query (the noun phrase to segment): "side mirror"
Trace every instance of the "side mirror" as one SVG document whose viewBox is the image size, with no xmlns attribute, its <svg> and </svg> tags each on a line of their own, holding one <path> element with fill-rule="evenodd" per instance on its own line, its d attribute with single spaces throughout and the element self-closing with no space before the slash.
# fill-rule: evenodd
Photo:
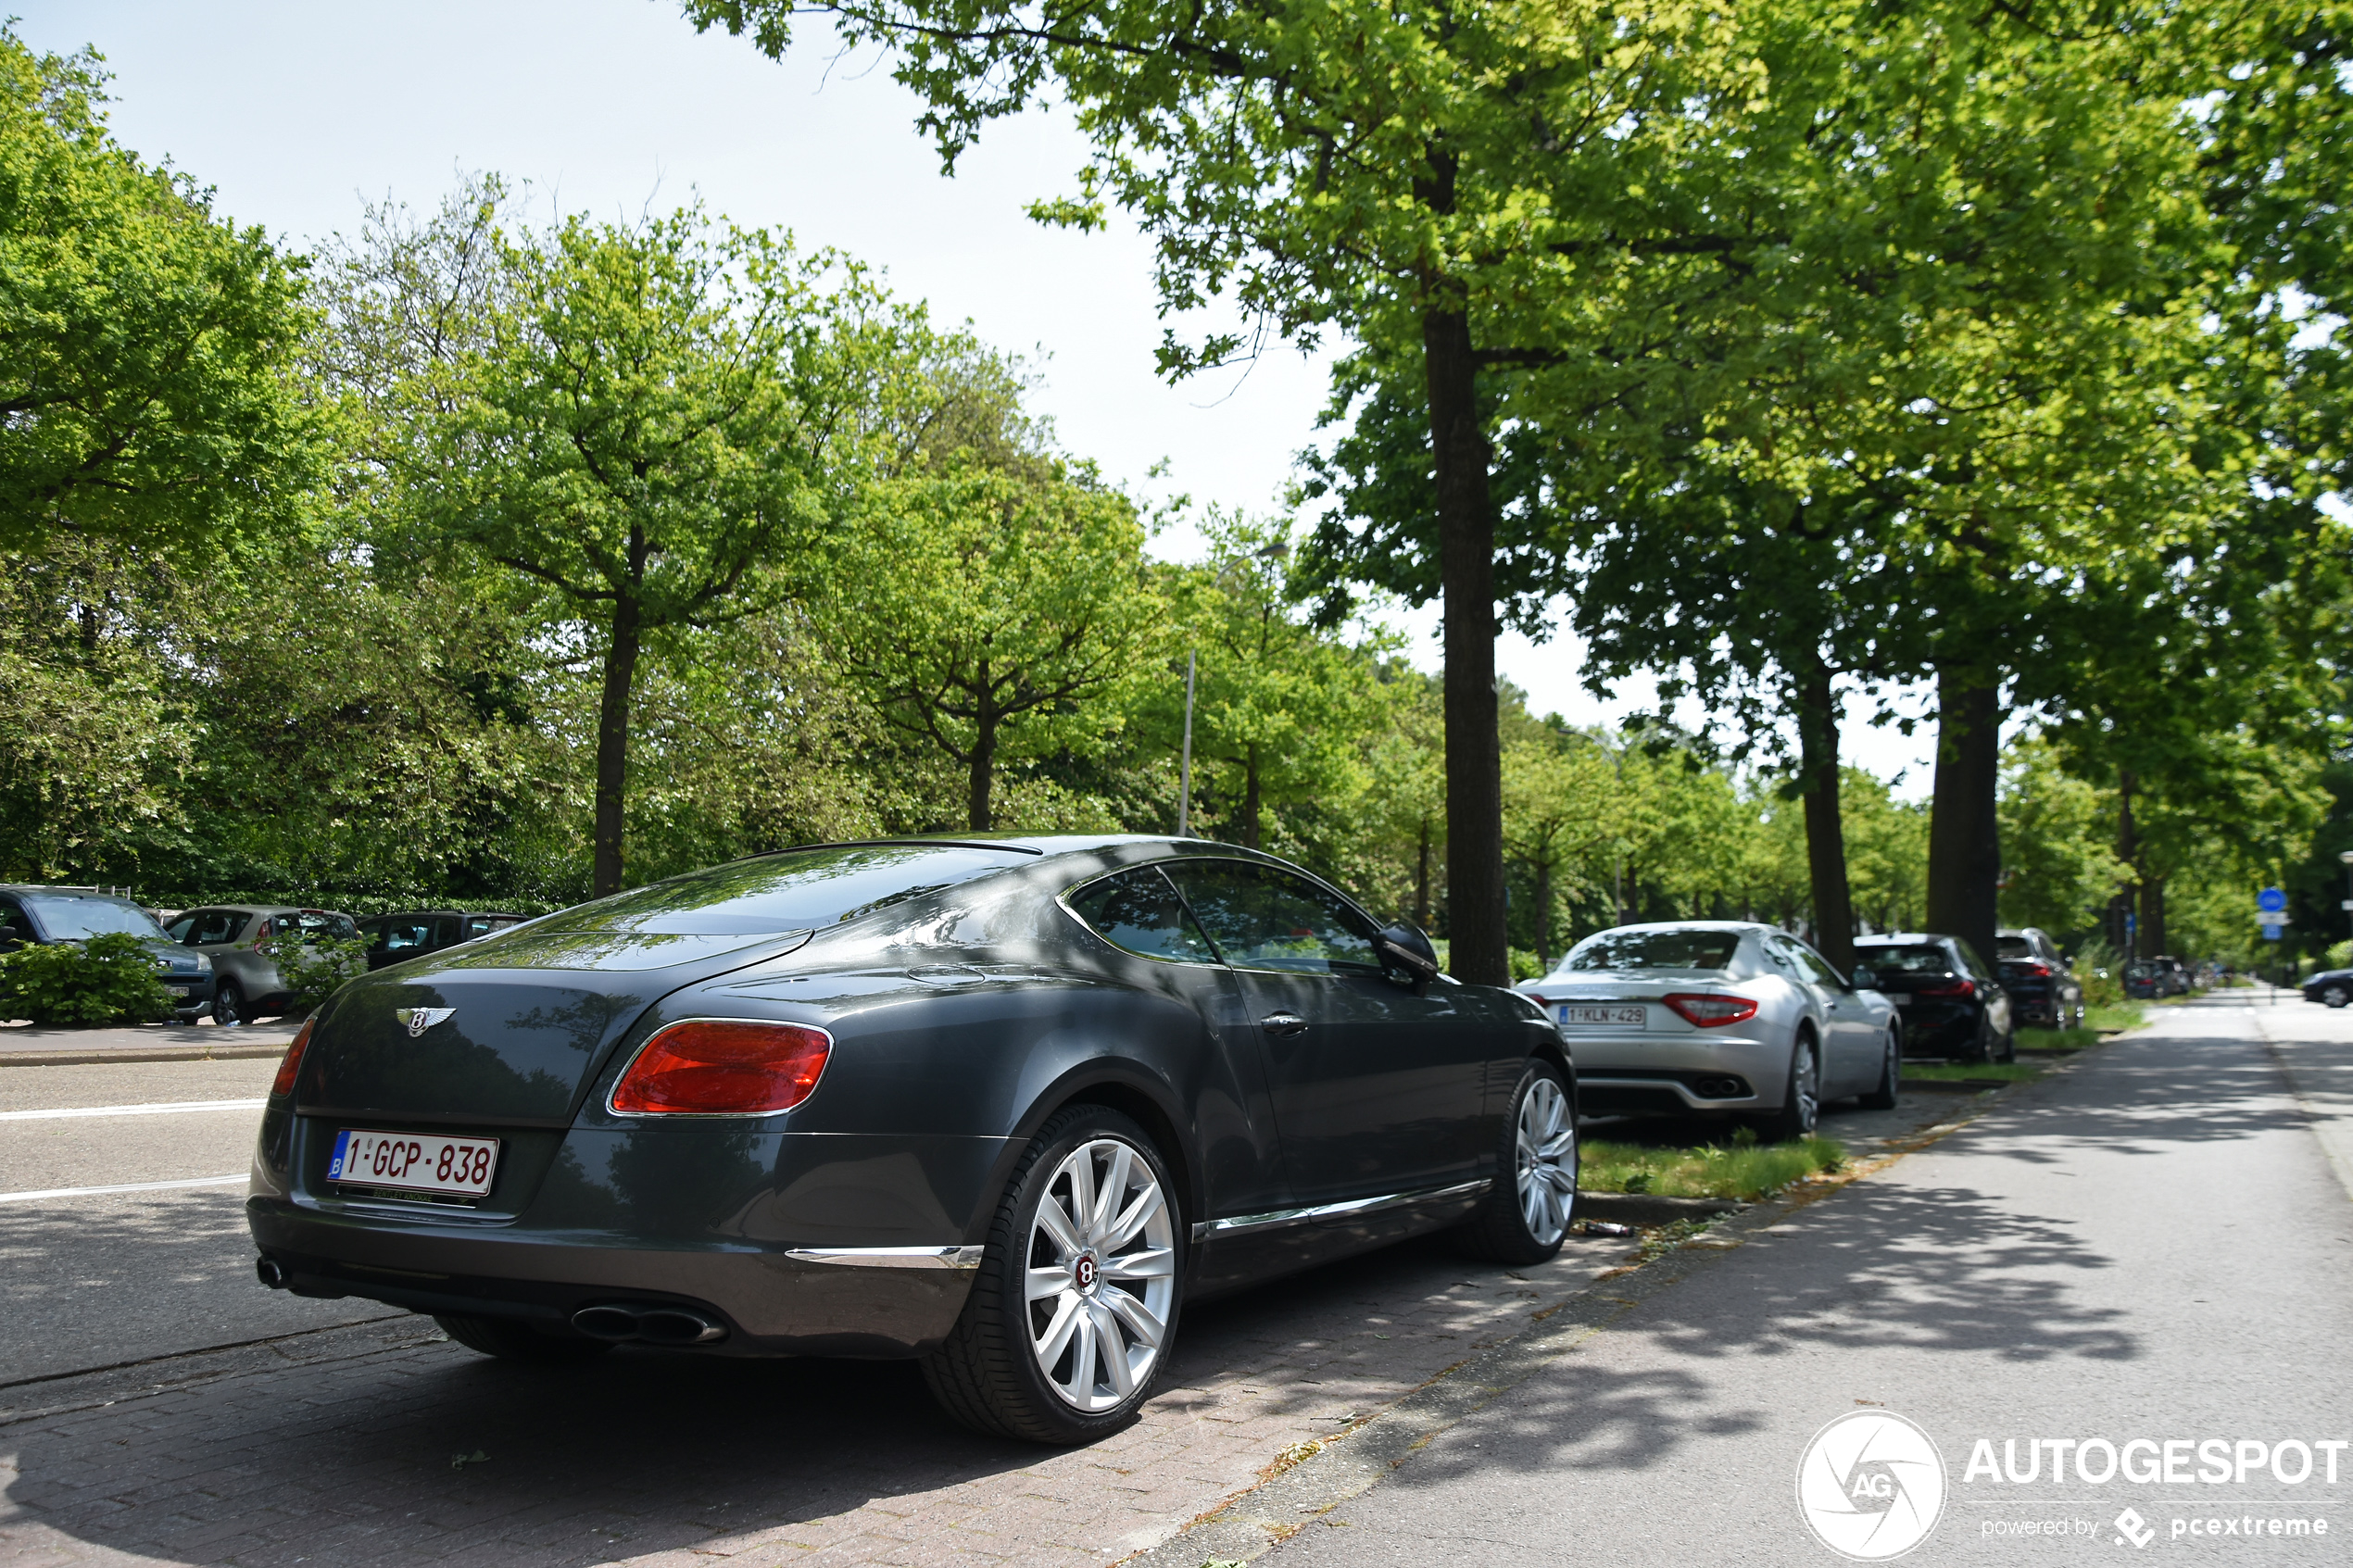
<svg viewBox="0 0 2353 1568">
<path fill-rule="evenodd" d="M 1402 972 L 1412 984 L 1418 985 L 1435 978 L 1441 972 L 1441 966 L 1429 939 L 1420 929 L 1408 922 L 1400 921 L 1375 935 L 1373 945 L 1385 968 Z"/>
</svg>

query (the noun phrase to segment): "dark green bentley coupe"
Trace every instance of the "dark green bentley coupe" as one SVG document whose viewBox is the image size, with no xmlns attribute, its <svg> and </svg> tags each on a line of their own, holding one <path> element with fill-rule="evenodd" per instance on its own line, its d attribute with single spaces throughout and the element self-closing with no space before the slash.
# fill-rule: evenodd
<svg viewBox="0 0 2353 1568">
<path fill-rule="evenodd" d="M 977 1428 L 1050 1443 L 1086 1442 L 1129 1419 L 1168 1353 L 1184 1302 L 1441 1227 L 1487 1258 L 1528 1263 L 1552 1255 L 1569 1227 L 1578 1163 L 1573 1073 L 1557 1031 L 1527 997 L 1453 981 L 1411 925 L 1381 926 L 1329 885 L 1275 858 L 1210 842 L 1136 837 L 1011 837 L 824 845 L 742 859 L 576 908 L 366 975 L 336 993 L 292 1045 L 269 1098 L 247 1198 L 262 1283 L 310 1297 L 362 1296 L 434 1315 L 455 1340 L 496 1356 L 560 1362 L 634 1343 L 705 1355 L 918 1357 L 945 1408 Z"/>
</svg>

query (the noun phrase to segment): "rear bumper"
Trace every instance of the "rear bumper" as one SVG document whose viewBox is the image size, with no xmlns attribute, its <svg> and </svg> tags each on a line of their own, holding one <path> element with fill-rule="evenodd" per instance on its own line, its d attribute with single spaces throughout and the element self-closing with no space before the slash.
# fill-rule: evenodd
<svg viewBox="0 0 2353 1568">
<path fill-rule="evenodd" d="M 1585 1116 L 1730 1113 L 1777 1108 L 1782 1096 L 1778 1088 L 1768 1101 L 1750 1079 L 1723 1070 L 1659 1070 L 1601 1069 L 1579 1074 L 1579 1110 Z"/>
<path fill-rule="evenodd" d="M 388 1231 L 305 1210 L 280 1198 L 249 1198 L 246 1216 L 257 1245 L 296 1295 L 362 1298 L 418 1311 L 515 1318 L 559 1328 L 585 1308 L 604 1305 L 698 1307 L 727 1324 L 727 1336 L 698 1352 L 756 1356 L 911 1357 L 934 1347 L 952 1327 L 972 1285 L 976 1250 L 869 1252 L 820 1261 L 784 1249 L 667 1250 L 419 1228 Z"/>
</svg>

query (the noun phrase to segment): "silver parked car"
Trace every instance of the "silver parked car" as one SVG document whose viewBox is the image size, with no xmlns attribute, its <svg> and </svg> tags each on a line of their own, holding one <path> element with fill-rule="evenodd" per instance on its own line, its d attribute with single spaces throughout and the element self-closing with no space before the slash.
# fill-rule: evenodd
<svg viewBox="0 0 2353 1568">
<path fill-rule="evenodd" d="M 359 935 L 352 917 L 337 911 L 283 907 L 207 906 L 186 910 L 165 928 L 172 939 L 208 957 L 217 978 L 211 1012 L 216 1023 L 232 1026 L 283 1012 L 291 1001 L 290 990 L 262 947 L 273 938 L 298 935 L 307 941 L 324 937 L 350 941 Z"/>
<path fill-rule="evenodd" d="M 1744 1117 L 1773 1141 L 1812 1135 L 1821 1103 L 1851 1095 L 1876 1110 L 1894 1106 L 1902 1070 L 1901 1022 L 1889 999 L 1842 976 L 1806 943 L 1773 927 L 1751 922 L 1696 922 L 1624 926 L 1597 933 L 1577 945 L 1552 973 L 1516 988 L 1540 1001 L 1555 1021 L 1575 1063 L 1583 1114 L 1695 1114 Z"/>
</svg>

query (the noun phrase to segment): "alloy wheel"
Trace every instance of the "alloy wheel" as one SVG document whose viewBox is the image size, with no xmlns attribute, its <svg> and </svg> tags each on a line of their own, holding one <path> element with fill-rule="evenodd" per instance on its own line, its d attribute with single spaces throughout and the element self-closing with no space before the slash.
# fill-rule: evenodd
<svg viewBox="0 0 2353 1568">
<path fill-rule="evenodd" d="M 1811 1135 L 1818 1124 L 1819 1105 L 1818 1067 L 1814 1048 L 1809 1044 L 1799 1047 L 1793 1063 L 1791 1089 L 1793 1100 L 1798 1113 L 1797 1122 L 1803 1130 L 1800 1135 Z"/>
<path fill-rule="evenodd" d="M 1551 1246 L 1566 1234 L 1575 1200 L 1577 1175 L 1577 1134 L 1565 1092 L 1549 1077 L 1538 1076 L 1521 1101 L 1516 1126 L 1516 1181 L 1522 1218 L 1529 1236 L 1541 1246 Z"/>
<path fill-rule="evenodd" d="M 1174 1304 L 1175 1237 L 1170 1206 L 1150 1162 L 1126 1141 L 1104 1136 L 1079 1145 L 1056 1169 L 1039 1200 L 1029 1236 L 1025 1290 L 1033 1353 L 1046 1381 L 1065 1404 L 1089 1414 L 1113 1410 L 1150 1379 L 1156 1366 Z"/>
</svg>

